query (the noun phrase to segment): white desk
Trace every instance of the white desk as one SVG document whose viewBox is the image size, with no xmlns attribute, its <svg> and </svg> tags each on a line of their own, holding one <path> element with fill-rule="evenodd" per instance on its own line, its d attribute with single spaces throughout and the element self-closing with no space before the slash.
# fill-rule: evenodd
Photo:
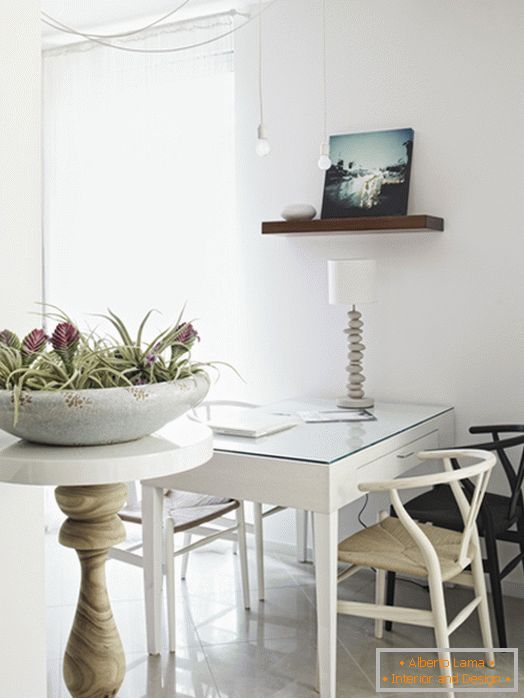
<svg viewBox="0 0 524 698">
<path fill-rule="evenodd" d="M 119 635 L 113 618 L 105 582 L 105 565 L 108 549 L 125 538 L 125 532 L 117 513 L 126 501 L 127 492 L 126 482 L 180 472 L 201 464 L 212 456 L 212 435 L 209 429 L 200 425 L 177 422 L 171 426 L 169 438 L 150 436 L 134 442 L 104 446 L 76 447 L 56 447 L 33 444 L 21 441 L 0 431 L 0 481 L 28 485 L 57 485 L 56 496 L 59 505 L 68 518 L 60 530 L 60 543 L 76 550 L 83 570 L 77 611 L 64 658 L 64 677 L 71 695 L 77 698 L 91 698 L 116 695 L 124 678 L 125 660 Z"/>
<path fill-rule="evenodd" d="M 148 618 L 148 650 L 157 655 L 160 645 L 162 575 L 161 568 L 161 541 L 156 539 L 153 530 L 161 530 L 162 488 L 167 487 L 301 509 L 314 512 L 315 530 L 315 560 L 319 661 L 320 698 L 336 698 L 336 591 L 338 524 L 338 511 L 363 495 L 357 488 L 360 482 L 399 476 L 420 463 L 416 455 L 418 451 L 453 445 L 454 431 L 453 408 L 394 404 L 378 404 L 375 409 L 376 422 L 303 424 L 289 430 L 258 439 L 222 436 L 215 436 L 213 459 L 196 469 L 170 477 L 143 482 L 144 537 L 145 547 L 146 592 L 154 603 L 154 618 Z M 334 402 L 325 400 L 292 400 L 257 408 L 268 413 L 333 409 Z"/>
</svg>

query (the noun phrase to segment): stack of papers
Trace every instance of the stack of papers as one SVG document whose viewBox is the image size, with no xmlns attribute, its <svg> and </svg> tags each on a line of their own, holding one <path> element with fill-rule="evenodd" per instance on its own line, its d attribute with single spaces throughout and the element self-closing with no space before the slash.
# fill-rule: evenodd
<svg viewBox="0 0 524 698">
<path fill-rule="evenodd" d="M 214 433 L 236 436 L 242 436 L 256 438 L 279 432 L 296 426 L 300 421 L 296 418 L 271 415 L 261 413 L 251 410 L 246 410 L 234 415 L 206 422 L 206 425 L 212 429 Z"/>
<path fill-rule="evenodd" d="M 304 422 L 309 423 L 339 422 L 348 422 L 371 421 L 376 420 L 376 417 L 371 413 L 366 410 L 357 410 L 340 409 L 336 410 L 316 411 L 299 411 L 297 414 Z"/>
</svg>

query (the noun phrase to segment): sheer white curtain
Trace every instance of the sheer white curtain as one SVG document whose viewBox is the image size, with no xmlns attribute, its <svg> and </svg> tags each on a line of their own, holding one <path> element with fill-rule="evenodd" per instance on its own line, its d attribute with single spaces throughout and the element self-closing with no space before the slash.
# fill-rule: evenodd
<svg viewBox="0 0 524 698">
<path fill-rule="evenodd" d="M 231 37 L 192 51 L 173 54 L 131 54 L 88 43 L 44 52 L 44 215 L 46 258 L 47 300 L 79 318 L 83 313 L 104 312 L 108 306 L 134 325 L 149 308 L 161 309 L 163 317 L 153 320 L 152 329 L 173 321 L 184 302 L 188 301 L 186 319 L 197 318 L 202 341 L 195 351 L 196 358 L 237 362 L 239 354 L 237 236 L 234 223 L 234 91 L 232 42 Z M 231 27 L 231 17 L 221 16 L 181 23 L 150 32 L 145 38 L 129 40 L 127 45 L 135 47 L 159 47 L 188 44 L 221 34 Z M 233 393 L 239 382 L 225 370 L 214 396 Z"/>
</svg>

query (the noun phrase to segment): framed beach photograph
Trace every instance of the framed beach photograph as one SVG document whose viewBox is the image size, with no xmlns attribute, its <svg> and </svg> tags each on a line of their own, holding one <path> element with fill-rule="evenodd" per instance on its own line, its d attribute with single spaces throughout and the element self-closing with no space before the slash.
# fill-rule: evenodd
<svg viewBox="0 0 524 698">
<path fill-rule="evenodd" d="M 321 218 L 337 218 L 371 216 L 400 215 L 407 215 L 409 188 L 414 132 L 411 128 L 398 129 L 330 136 L 330 155 L 333 165 L 326 171 Z"/>
</svg>

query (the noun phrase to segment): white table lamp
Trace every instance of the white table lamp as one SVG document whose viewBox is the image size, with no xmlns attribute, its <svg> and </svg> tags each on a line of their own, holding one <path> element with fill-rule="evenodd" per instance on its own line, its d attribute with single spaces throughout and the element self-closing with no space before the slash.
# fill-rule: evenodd
<svg viewBox="0 0 524 698">
<path fill-rule="evenodd" d="M 363 353 L 365 346 L 362 342 L 363 323 L 361 319 L 361 313 L 355 309 L 356 304 L 375 302 L 376 261 L 372 260 L 359 259 L 328 260 L 329 303 L 351 306 L 348 316 L 348 327 L 344 332 L 348 335 L 349 363 L 346 369 L 349 375 L 347 386 L 347 396 L 341 398 L 336 402 L 339 407 L 358 409 L 373 407 L 374 403 L 372 398 L 365 397 L 363 386 L 365 379 L 362 370 Z"/>
</svg>

